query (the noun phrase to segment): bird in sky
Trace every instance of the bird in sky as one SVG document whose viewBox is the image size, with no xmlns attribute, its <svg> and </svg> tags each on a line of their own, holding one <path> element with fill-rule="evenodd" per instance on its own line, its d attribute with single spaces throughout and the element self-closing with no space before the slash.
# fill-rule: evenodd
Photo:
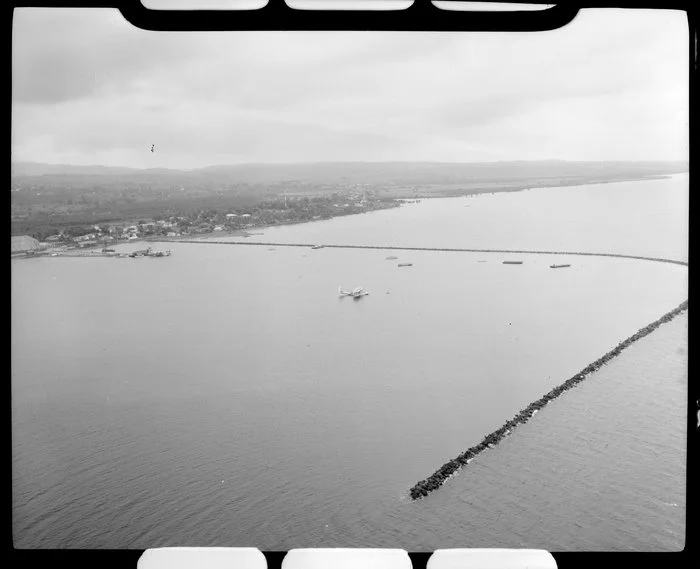
<svg viewBox="0 0 700 569">
<path fill-rule="evenodd" d="M 150 150 L 153 154 L 154 150 L 154 145 L 152 145 Z"/>
</svg>

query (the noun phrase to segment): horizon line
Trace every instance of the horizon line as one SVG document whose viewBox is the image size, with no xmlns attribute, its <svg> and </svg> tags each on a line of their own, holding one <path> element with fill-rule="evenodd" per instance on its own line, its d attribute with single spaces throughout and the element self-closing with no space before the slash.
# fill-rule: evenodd
<svg viewBox="0 0 700 569">
<path fill-rule="evenodd" d="M 165 170 L 180 172 L 189 172 L 220 167 L 282 166 L 326 165 L 335 164 L 340 165 L 363 164 L 434 164 L 457 165 L 535 163 L 553 162 L 564 163 L 627 163 L 631 164 L 654 163 L 678 163 L 689 165 L 689 159 L 662 159 L 630 160 L 596 160 L 545 158 L 540 159 L 483 160 L 468 162 L 429 160 L 327 160 L 322 161 L 272 162 L 217 163 L 189 168 L 177 168 L 162 166 L 140 167 L 141 166 L 110 165 L 94 163 L 90 164 L 82 164 L 43 162 L 28 160 L 11 160 L 11 166 L 22 164 L 60 167 L 123 169 L 142 171 Z"/>
</svg>

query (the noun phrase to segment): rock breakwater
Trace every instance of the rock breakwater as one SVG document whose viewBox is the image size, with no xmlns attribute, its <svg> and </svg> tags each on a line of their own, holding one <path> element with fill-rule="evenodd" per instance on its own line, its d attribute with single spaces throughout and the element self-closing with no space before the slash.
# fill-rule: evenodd
<svg viewBox="0 0 700 569">
<path fill-rule="evenodd" d="M 350 249 L 362 249 L 409 251 L 469 252 L 474 253 L 506 253 L 548 255 L 567 255 L 601 257 L 608 257 L 624 259 L 632 259 L 674 264 L 688 266 L 686 261 L 663 258 L 613 253 L 565 251 L 495 249 L 463 248 L 419 247 L 370 245 L 324 244 L 323 248 Z M 317 245 L 306 243 L 277 243 L 229 241 L 194 239 L 175 239 L 167 241 L 172 242 L 198 244 L 221 245 L 238 245 L 274 247 L 296 247 L 309 248 Z"/>
<path fill-rule="evenodd" d="M 448 478 L 454 474 L 482 452 L 497 445 L 504 437 L 509 435 L 518 425 L 526 423 L 536 412 L 561 395 L 581 382 L 636 341 L 651 333 L 662 324 L 670 321 L 689 307 L 687 299 L 677 307 L 643 328 L 617 345 L 617 346 L 573 376 L 551 390 L 546 394 L 523 409 L 511 419 L 498 429 L 489 434 L 478 444 L 468 449 L 442 466 L 430 476 L 414 485 L 409 491 L 410 496 L 414 501 L 426 496 L 443 485 Z"/>
</svg>

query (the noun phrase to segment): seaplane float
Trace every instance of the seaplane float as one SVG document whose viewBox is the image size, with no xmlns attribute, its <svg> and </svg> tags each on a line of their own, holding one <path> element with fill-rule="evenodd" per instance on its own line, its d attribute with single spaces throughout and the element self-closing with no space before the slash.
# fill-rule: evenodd
<svg viewBox="0 0 700 569">
<path fill-rule="evenodd" d="M 347 296 L 357 299 L 361 298 L 361 297 L 370 294 L 361 287 L 357 287 L 350 292 L 344 291 L 340 285 L 338 288 L 338 293 L 340 297 Z"/>
</svg>

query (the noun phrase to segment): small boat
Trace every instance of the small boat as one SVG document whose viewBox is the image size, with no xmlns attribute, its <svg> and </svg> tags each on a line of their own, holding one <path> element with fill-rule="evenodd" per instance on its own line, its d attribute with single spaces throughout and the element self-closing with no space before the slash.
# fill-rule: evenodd
<svg viewBox="0 0 700 569">
<path fill-rule="evenodd" d="M 407 267 L 412 266 L 412 263 L 400 263 L 399 262 L 398 267 Z"/>
<path fill-rule="evenodd" d="M 312 249 L 321 249 L 325 247 L 322 245 L 315 245 L 310 248 Z"/>
<path fill-rule="evenodd" d="M 558 264 L 554 264 L 550 265 L 550 268 L 562 268 L 569 267 L 572 265 L 568 264 L 562 264 L 556 265 Z"/>
<path fill-rule="evenodd" d="M 519 265 L 523 263 L 522 261 L 503 261 L 503 264 L 508 264 Z"/>
</svg>

